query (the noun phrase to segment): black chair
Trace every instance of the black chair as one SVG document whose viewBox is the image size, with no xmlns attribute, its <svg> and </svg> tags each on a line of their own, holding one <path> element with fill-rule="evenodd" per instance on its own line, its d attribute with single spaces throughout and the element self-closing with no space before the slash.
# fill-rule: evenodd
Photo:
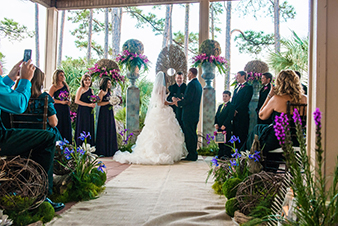
<svg viewBox="0 0 338 226">
<path fill-rule="evenodd" d="M 30 98 L 28 106 L 26 110 L 23 114 L 16 115 L 12 114 L 10 114 L 10 122 L 11 128 L 32 128 L 32 125 L 37 124 L 36 129 L 41 129 L 41 127 L 44 131 L 47 127 L 48 106 L 48 96 L 46 95 L 43 101 L 44 102 L 40 101 L 43 99 L 35 98 Z M 41 102 L 43 103 L 44 110 L 42 114 L 37 114 L 31 111 L 33 110 L 31 104 L 36 100 Z M 36 120 L 40 117 L 41 121 Z M 24 116 L 26 117 L 21 117 Z"/>
<path fill-rule="evenodd" d="M 282 156 L 283 152 L 282 148 L 277 148 L 277 149 L 269 151 L 267 156 L 263 156 L 264 162 L 263 166 L 265 171 L 271 171 L 279 173 L 285 173 L 287 170 L 286 162 Z M 306 120 L 307 104 L 293 103 L 292 104 L 289 100 L 287 103 L 287 111 L 286 113 L 288 117 L 289 121 L 290 128 L 291 134 L 293 140 L 297 140 L 297 136 L 295 132 L 296 128 L 292 118 L 293 116 L 294 109 L 297 109 L 300 115 L 300 118 L 302 123 L 302 127 L 304 135 L 305 137 L 306 128 L 305 130 L 306 124 Z M 299 160 L 300 159 L 300 155 L 299 154 L 300 149 L 301 148 L 293 146 L 295 153 L 296 151 L 296 156 Z M 280 168 L 280 165 L 286 166 L 284 168 Z M 280 159 L 281 160 L 276 160 L 276 159 Z"/>
</svg>

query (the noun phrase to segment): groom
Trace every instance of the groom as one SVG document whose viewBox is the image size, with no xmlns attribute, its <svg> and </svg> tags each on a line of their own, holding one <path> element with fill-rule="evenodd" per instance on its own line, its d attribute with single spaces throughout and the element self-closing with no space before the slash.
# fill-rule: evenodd
<svg viewBox="0 0 338 226">
<path fill-rule="evenodd" d="M 172 97 L 173 102 L 177 107 L 182 108 L 182 112 L 183 132 L 184 133 L 186 146 L 189 153 L 187 157 L 182 160 L 192 161 L 196 161 L 198 157 L 197 150 L 196 152 L 197 146 L 197 136 L 196 132 L 199 119 L 200 104 L 201 100 L 202 92 L 202 87 L 196 77 L 198 72 L 196 68 L 190 68 L 187 76 L 190 82 L 188 84 L 182 99 Z"/>
</svg>

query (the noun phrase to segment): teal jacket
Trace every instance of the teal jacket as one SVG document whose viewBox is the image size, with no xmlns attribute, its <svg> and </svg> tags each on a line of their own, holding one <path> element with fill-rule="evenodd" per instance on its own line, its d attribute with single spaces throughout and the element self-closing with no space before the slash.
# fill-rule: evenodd
<svg viewBox="0 0 338 226">
<path fill-rule="evenodd" d="M 0 113 L 1 115 L 1 110 L 3 110 L 7 112 L 15 114 L 19 114 L 23 113 L 26 109 L 27 108 L 29 99 L 31 95 L 31 83 L 29 80 L 25 79 L 21 79 L 18 84 L 17 88 L 14 91 L 10 88 L 15 84 L 8 76 L 2 77 L 0 75 Z M 5 129 L 2 125 L 1 118 L 0 120 L 2 129 Z"/>
</svg>

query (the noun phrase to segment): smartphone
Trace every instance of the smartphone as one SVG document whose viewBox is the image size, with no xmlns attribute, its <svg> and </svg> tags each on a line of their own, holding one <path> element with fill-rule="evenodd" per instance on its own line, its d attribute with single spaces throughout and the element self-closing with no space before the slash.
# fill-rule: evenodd
<svg viewBox="0 0 338 226">
<path fill-rule="evenodd" d="M 25 49 L 24 52 L 24 56 L 23 61 L 26 62 L 30 59 L 31 59 L 32 50 L 30 49 Z"/>
</svg>

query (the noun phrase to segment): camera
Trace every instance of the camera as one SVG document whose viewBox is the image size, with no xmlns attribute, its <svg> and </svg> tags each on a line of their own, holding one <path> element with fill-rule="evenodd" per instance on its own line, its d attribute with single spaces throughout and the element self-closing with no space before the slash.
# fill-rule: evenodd
<svg viewBox="0 0 338 226">
<path fill-rule="evenodd" d="M 24 56 L 23 61 L 26 62 L 30 59 L 31 59 L 32 50 L 30 49 L 25 49 L 24 54 Z"/>
</svg>

